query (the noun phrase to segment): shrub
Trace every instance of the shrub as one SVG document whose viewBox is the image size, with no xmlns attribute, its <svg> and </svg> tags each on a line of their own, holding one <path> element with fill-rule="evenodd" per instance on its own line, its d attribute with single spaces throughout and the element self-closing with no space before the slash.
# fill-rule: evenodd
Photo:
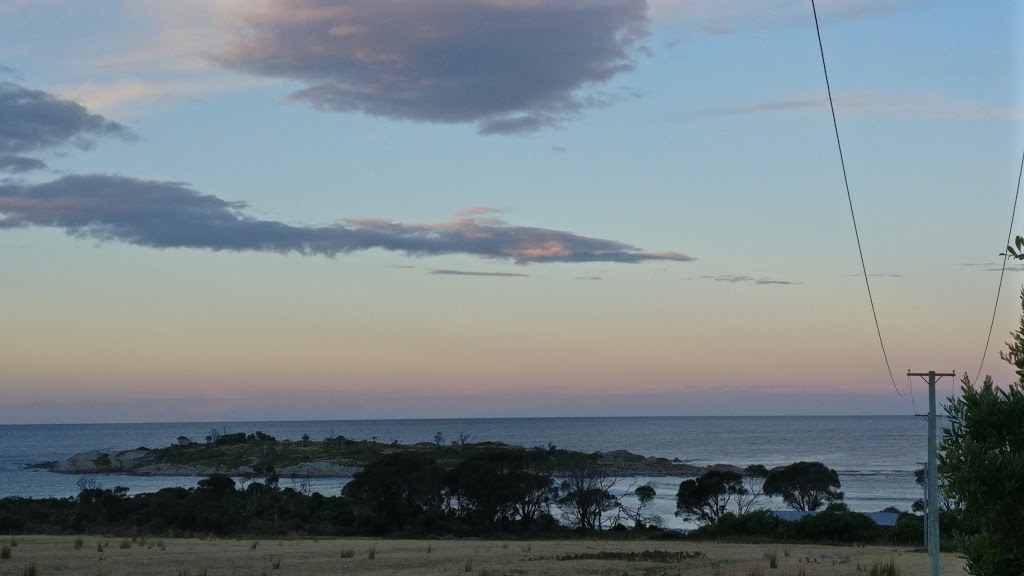
<svg viewBox="0 0 1024 576">
<path fill-rule="evenodd" d="M 878 540 L 883 533 L 879 526 L 869 517 L 861 513 L 849 512 L 823 512 L 818 514 L 805 516 L 792 524 L 794 536 L 810 540 L 819 540 L 835 542 L 869 542 Z"/>
<path fill-rule="evenodd" d="M 6 546 L 0 547 L 0 559 L 5 560 L 10 559 L 12 555 L 12 551 L 10 546 L 4 545 Z"/>
<path fill-rule="evenodd" d="M 924 517 L 906 513 L 899 516 L 892 531 L 893 543 L 903 545 L 921 545 L 924 539 Z"/>
<path fill-rule="evenodd" d="M 783 531 L 784 521 L 770 511 L 764 510 L 759 510 L 739 515 L 728 513 L 721 516 L 716 523 L 700 527 L 692 533 L 697 539 L 706 538 L 714 539 L 738 537 L 747 538 L 751 537 L 760 538 L 779 538 Z"/>
</svg>

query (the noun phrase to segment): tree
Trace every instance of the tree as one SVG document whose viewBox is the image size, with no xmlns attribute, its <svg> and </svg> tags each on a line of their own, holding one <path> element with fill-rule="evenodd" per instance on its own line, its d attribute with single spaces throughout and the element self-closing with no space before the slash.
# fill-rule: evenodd
<svg viewBox="0 0 1024 576">
<path fill-rule="evenodd" d="M 1018 330 L 1013 333 L 1006 352 L 999 356 L 1016 367 L 1018 382 L 1010 384 L 1006 389 L 996 386 L 988 375 L 980 388 L 975 387 L 967 376 L 962 379 L 961 398 L 950 398 L 946 410 L 949 422 L 944 432 L 939 458 L 940 472 L 946 480 L 946 492 L 959 503 L 963 530 L 957 539 L 966 558 L 968 572 L 977 576 L 1007 576 L 1024 574 L 1024 485 L 1024 360 L 1024 312 Z M 1024 289 L 1020 299 L 1024 309 Z M 1024 242 L 1018 238 L 1019 248 Z"/>
<path fill-rule="evenodd" d="M 650 504 L 656 496 L 656 491 L 648 482 L 636 488 L 633 492 L 639 502 L 634 517 L 636 527 L 643 527 L 645 518 L 642 513 L 643 508 Z"/>
<path fill-rule="evenodd" d="M 838 490 L 841 486 L 837 472 L 821 463 L 801 461 L 769 472 L 763 484 L 763 492 L 770 497 L 781 496 L 784 502 L 793 509 L 801 511 L 816 511 L 825 504 L 843 499 L 843 493 Z"/>
<path fill-rule="evenodd" d="M 727 511 L 729 504 L 734 497 L 741 497 L 747 495 L 747 490 L 743 485 L 743 478 L 739 473 L 722 470 L 710 470 L 697 478 L 682 481 L 677 494 L 677 516 L 682 516 L 706 524 L 713 524 Z"/>
<path fill-rule="evenodd" d="M 495 524 L 506 524 L 518 521 L 529 523 L 549 502 L 553 480 L 549 476 L 528 470 L 528 460 L 525 453 L 505 448 L 489 448 L 481 451 L 458 463 L 447 475 L 447 484 L 449 492 L 456 497 L 462 514 L 474 520 L 485 529 Z"/>
<path fill-rule="evenodd" d="M 939 472 L 938 485 L 938 504 L 941 511 L 954 512 L 958 509 L 958 505 L 946 488 L 946 478 L 940 465 L 938 472 Z M 926 491 L 927 470 L 923 467 L 915 470 L 915 482 Z M 911 509 L 915 512 L 924 512 L 926 509 L 926 503 L 924 497 L 915 501 L 912 505 Z"/>
<path fill-rule="evenodd" d="M 745 467 L 743 474 L 745 493 L 741 494 L 737 494 L 737 509 L 739 514 L 746 514 L 754 510 L 754 506 L 764 497 L 763 488 L 764 480 L 768 474 L 767 468 L 764 465 L 756 464 Z"/>
<path fill-rule="evenodd" d="M 1002 256 L 1007 256 L 1018 259 L 1024 260 L 1024 237 L 1018 235 L 1015 240 L 1015 245 L 1007 246 L 1007 252 L 999 254 Z"/>
<path fill-rule="evenodd" d="M 584 530 L 599 529 L 603 527 L 604 514 L 617 508 L 618 500 L 609 492 L 617 479 L 609 475 L 598 467 L 590 465 L 579 465 L 563 478 L 558 487 L 558 503 L 566 520 L 571 524 Z"/>
<path fill-rule="evenodd" d="M 370 462 L 343 487 L 342 494 L 352 499 L 354 511 L 359 519 L 370 526 L 371 531 L 387 531 L 402 528 L 416 521 L 427 520 L 440 513 L 444 502 L 443 490 L 445 470 L 432 459 L 414 452 L 397 452 L 384 455 Z"/>
<path fill-rule="evenodd" d="M 633 482 L 626 488 L 618 503 L 619 509 L 612 521 L 613 525 L 621 523 L 623 519 L 631 522 L 635 528 L 643 528 L 649 525 L 661 527 L 662 519 L 656 514 L 644 514 L 643 510 L 654 500 L 657 494 L 649 482 L 638 486 Z M 630 495 L 635 497 L 637 503 L 635 507 L 627 506 L 623 500 Z"/>
</svg>

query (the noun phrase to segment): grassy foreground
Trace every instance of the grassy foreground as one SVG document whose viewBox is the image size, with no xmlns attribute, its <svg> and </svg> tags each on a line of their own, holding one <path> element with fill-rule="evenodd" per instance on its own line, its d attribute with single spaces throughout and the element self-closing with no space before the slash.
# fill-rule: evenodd
<svg viewBox="0 0 1024 576">
<path fill-rule="evenodd" d="M 318 540 L 260 540 L 141 539 L 135 542 L 113 538 L 60 536 L 23 536 L 13 542 L 3 537 L 0 545 L 10 548 L 10 558 L 0 559 L 0 576 L 92 576 L 174 576 L 431 575 L 514 576 L 569 575 L 624 576 L 767 576 L 870 575 L 872 566 L 893 561 L 903 576 L 924 576 L 929 573 L 926 554 L 888 547 L 835 547 L 815 545 L 773 545 L 673 542 L 576 540 L 570 541 L 494 541 L 346 539 Z M 963 561 L 950 553 L 942 556 L 942 575 L 963 575 Z M 774 551 L 778 568 L 772 569 L 767 555 Z M 642 554 L 646 549 L 657 553 Z"/>
</svg>

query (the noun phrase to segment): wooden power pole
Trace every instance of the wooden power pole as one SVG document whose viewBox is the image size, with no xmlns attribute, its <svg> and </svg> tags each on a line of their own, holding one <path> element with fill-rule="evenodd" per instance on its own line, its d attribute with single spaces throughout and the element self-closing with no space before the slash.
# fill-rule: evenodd
<svg viewBox="0 0 1024 576">
<path fill-rule="evenodd" d="M 943 377 L 955 377 L 955 372 L 945 373 L 939 373 L 932 371 L 921 373 L 913 373 L 908 371 L 908 376 L 915 376 L 926 378 L 928 383 L 929 394 L 928 435 L 927 494 L 926 542 L 931 562 L 931 576 L 939 576 L 939 530 L 937 454 L 936 403 L 936 382 Z"/>
</svg>

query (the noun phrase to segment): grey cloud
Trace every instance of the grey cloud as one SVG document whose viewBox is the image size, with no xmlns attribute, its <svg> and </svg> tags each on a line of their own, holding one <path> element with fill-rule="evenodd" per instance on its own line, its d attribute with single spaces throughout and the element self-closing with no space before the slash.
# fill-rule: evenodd
<svg viewBox="0 0 1024 576">
<path fill-rule="evenodd" d="M 894 279 L 901 278 L 904 276 L 902 274 L 890 273 L 871 273 L 867 275 L 871 278 L 885 278 Z M 864 274 L 860 273 L 861 274 L 849 274 L 845 275 L 846 277 L 857 278 L 862 278 Z"/>
<path fill-rule="evenodd" d="M 309 103 L 319 111 L 356 112 L 388 118 L 440 123 L 476 123 L 483 134 L 529 132 L 559 124 L 607 101 L 590 90 L 633 68 L 635 55 L 642 52 L 641 41 L 647 34 L 647 0 L 563 0 L 542 3 L 535 0 L 438 0 L 418 2 L 396 2 L 376 0 L 271 0 L 265 7 L 241 17 L 235 37 L 215 58 L 221 65 L 260 76 L 291 79 L 306 85 L 288 98 Z"/>
<path fill-rule="evenodd" d="M 994 272 L 1001 272 L 1003 264 L 1002 262 L 975 262 L 971 263 L 956 263 L 957 266 L 977 268 L 982 267 L 985 271 Z M 1008 272 L 1017 272 L 1024 271 L 1024 264 L 1019 264 L 1012 259 L 1008 259 L 1005 270 Z"/>
<path fill-rule="evenodd" d="M 418 256 L 463 254 L 524 264 L 546 262 L 612 262 L 633 263 L 655 260 L 686 262 L 695 259 L 677 252 L 647 252 L 621 242 L 592 238 L 550 229 L 513 226 L 489 216 L 490 209 L 474 209 L 447 222 L 428 224 L 404 224 L 384 220 L 350 219 L 341 224 L 322 226 L 301 226 L 249 217 L 244 212 L 248 205 L 199 193 L 185 183 L 152 181 L 112 175 L 70 175 L 45 183 L 0 182 L 0 229 L 32 227 L 60 228 L 71 236 L 157 248 L 185 248 L 234 251 L 253 251 L 330 256 L 375 248 Z"/>
<path fill-rule="evenodd" d="M 69 145 L 82 149 L 91 148 L 96 137 L 115 137 L 123 139 L 135 139 L 136 135 L 128 128 L 118 123 L 107 120 L 104 116 L 89 113 L 87 109 L 76 102 L 58 97 L 44 91 L 28 89 L 8 81 L 0 81 L 0 154 L 18 154 Z"/>
<path fill-rule="evenodd" d="M 595 281 L 600 281 L 604 279 L 603 277 L 597 276 L 591 276 L 587 277 L 577 277 L 576 280 Z"/>
<path fill-rule="evenodd" d="M 520 273 L 498 272 L 480 272 L 456 270 L 444 269 L 435 269 L 430 272 L 431 275 L 469 276 L 490 277 L 529 277 L 529 274 Z"/>
<path fill-rule="evenodd" d="M 47 169 L 46 163 L 36 158 L 16 155 L 0 155 L 0 172 L 4 172 L 16 174 L 33 171 Z"/>
<path fill-rule="evenodd" d="M 1008 263 L 1005 268 L 1005 272 L 1024 272 L 1024 264 Z M 995 272 L 1002 272 L 1003 270 L 1001 266 L 995 266 L 987 269 L 988 271 Z"/>
<path fill-rule="evenodd" d="M 758 285 L 798 285 L 803 283 L 797 282 L 785 280 L 781 280 L 765 277 L 754 277 L 746 275 L 704 275 L 699 278 L 707 279 L 719 282 L 736 283 L 742 283 Z"/>
</svg>

